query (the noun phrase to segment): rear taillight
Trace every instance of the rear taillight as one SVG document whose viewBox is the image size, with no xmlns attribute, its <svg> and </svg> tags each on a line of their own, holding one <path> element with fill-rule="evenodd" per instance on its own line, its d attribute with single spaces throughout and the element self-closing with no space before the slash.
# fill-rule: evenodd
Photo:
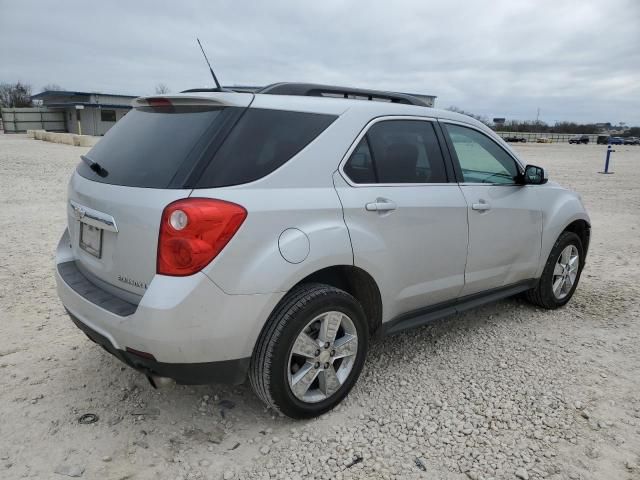
<svg viewBox="0 0 640 480">
<path fill-rule="evenodd" d="M 221 200 L 200 198 L 191 198 L 176 201 L 168 205 L 163 211 L 159 235 L 157 263 L 157 273 L 172 276 L 184 276 L 191 275 L 199 271 L 211 262 L 227 244 L 237 231 L 247 216 L 247 212 L 242 206 Z"/>
</svg>

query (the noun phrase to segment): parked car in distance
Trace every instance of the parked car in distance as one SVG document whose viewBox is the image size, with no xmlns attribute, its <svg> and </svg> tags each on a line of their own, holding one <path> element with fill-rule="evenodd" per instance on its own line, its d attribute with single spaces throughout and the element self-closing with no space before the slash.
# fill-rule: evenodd
<svg viewBox="0 0 640 480">
<path fill-rule="evenodd" d="M 506 136 L 508 137 L 504 137 L 504 140 L 508 142 L 517 143 L 526 143 L 527 141 L 528 140 L 524 137 L 520 136 Z"/>
<path fill-rule="evenodd" d="M 293 418 L 312 418 L 333 408 L 346 396 L 361 374 L 372 336 L 379 338 L 521 292 L 531 303 L 552 310 L 569 302 L 578 284 L 589 246 L 591 222 L 579 195 L 548 180 L 542 168 L 527 164 L 492 129 L 465 115 L 429 107 L 423 100 L 406 94 L 305 84 L 278 83 L 254 93 L 200 89 L 174 94 L 135 99 L 132 109 L 82 158 L 68 185 L 67 224 L 55 254 L 57 292 L 71 319 L 87 336 L 123 362 L 145 374 L 154 386 L 171 378 L 182 384 L 243 383 L 247 377 L 257 395 L 269 406 Z M 376 349 L 386 348 L 382 339 L 374 343 Z"/>
<path fill-rule="evenodd" d="M 537 143 L 552 143 L 552 140 L 548 137 L 538 137 L 536 140 Z"/>
<path fill-rule="evenodd" d="M 589 142 L 589 136 L 587 135 L 578 135 L 571 137 L 569 140 L 569 144 L 588 144 Z"/>
<path fill-rule="evenodd" d="M 608 143 L 614 145 L 623 145 L 624 143 L 624 139 L 621 137 L 617 137 L 617 136 L 615 137 L 610 137 Z"/>
<path fill-rule="evenodd" d="M 605 144 L 605 145 L 609 143 L 610 136 L 608 135 L 598 135 L 596 143 L 599 144 Z"/>
<path fill-rule="evenodd" d="M 636 137 L 628 137 L 624 138 L 624 145 L 640 145 L 640 138 Z"/>
</svg>

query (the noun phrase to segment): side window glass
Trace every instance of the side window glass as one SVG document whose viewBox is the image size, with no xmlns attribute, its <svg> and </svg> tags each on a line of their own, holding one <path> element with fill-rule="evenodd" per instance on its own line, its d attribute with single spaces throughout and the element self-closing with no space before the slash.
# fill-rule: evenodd
<svg viewBox="0 0 640 480">
<path fill-rule="evenodd" d="M 445 124 L 447 130 L 455 150 L 462 171 L 464 182 L 473 183 L 508 184 L 513 184 L 519 173 L 516 163 L 512 157 L 487 136 L 473 129 L 451 124 Z"/>
<path fill-rule="evenodd" d="M 344 167 L 344 173 L 355 183 L 362 184 L 373 183 L 377 183 L 376 175 L 373 164 L 372 158 L 368 144 L 367 138 L 365 135 L 361 140 L 356 148 L 351 155 Z"/>
<path fill-rule="evenodd" d="M 371 127 L 367 134 L 371 147 L 374 165 L 379 183 L 442 183 L 447 182 L 446 172 L 443 158 L 434 128 L 431 122 L 415 120 L 389 120 L 377 123 Z"/>
<path fill-rule="evenodd" d="M 337 117 L 330 115 L 255 108 L 248 108 L 230 132 L 198 181 L 196 188 L 211 188 L 243 184 L 262 178 L 280 167 L 297 154 L 325 130 Z"/>
</svg>

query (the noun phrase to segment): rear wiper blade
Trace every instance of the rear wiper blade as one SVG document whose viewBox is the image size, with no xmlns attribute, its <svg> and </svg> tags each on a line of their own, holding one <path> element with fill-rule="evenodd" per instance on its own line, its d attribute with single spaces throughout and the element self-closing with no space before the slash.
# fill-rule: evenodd
<svg viewBox="0 0 640 480">
<path fill-rule="evenodd" d="M 102 177 L 106 177 L 108 175 L 108 171 L 102 167 L 99 163 L 92 160 L 86 156 L 84 155 L 80 155 L 81 160 L 88 165 L 90 169 L 100 176 Z"/>
</svg>

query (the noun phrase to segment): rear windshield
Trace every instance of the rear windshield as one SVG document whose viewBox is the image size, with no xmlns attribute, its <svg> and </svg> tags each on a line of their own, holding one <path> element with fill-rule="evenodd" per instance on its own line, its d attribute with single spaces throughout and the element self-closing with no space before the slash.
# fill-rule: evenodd
<svg viewBox="0 0 640 480">
<path fill-rule="evenodd" d="M 184 171 L 194 167 L 206 150 L 209 142 L 205 141 L 214 137 L 219 132 L 234 109 L 221 109 L 179 110 L 168 112 L 164 109 L 139 108 L 131 110 L 118 122 L 109 131 L 86 155 L 88 159 L 99 164 L 107 173 L 100 177 L 83 162 L 78 167 L 79 174 L 92 180 L 105 183 L 138 187 L 159 188 L 168 188 L 179 169 Z"/>
<path fill-rule="evenodd" d="M 191 106 L 188 110 L 175 110 L 143 108 L 134 109 L 125 115 L 86 156 L 92 162 L 98 163 L 103 170 L 100 176 L 82 161 L 77 170 L 81 176 L 98 182 L 135 187 L 160 188 L 207 188 L 242 184 L 261 178 L 282 165 L 306 146 L 335 120 L 336 116 L 273 110 L 232 108 L 195 110 Z"/>
</svg>

